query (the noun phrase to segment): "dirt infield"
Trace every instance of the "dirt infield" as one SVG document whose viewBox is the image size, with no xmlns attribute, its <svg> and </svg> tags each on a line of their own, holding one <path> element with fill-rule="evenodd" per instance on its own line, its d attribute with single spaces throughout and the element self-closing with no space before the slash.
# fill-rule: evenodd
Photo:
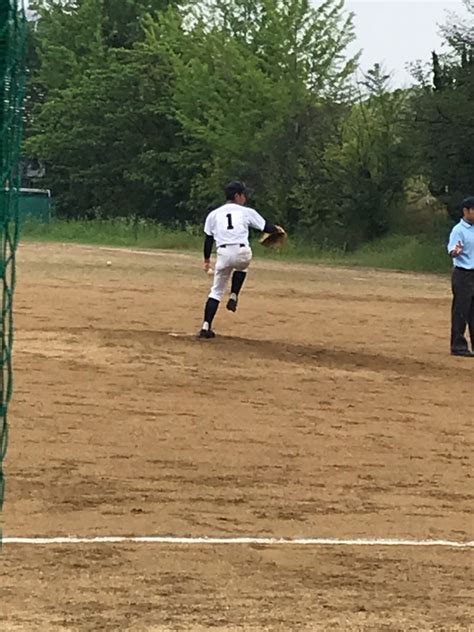
<svg viewBox="0 0 474 632">
<path fill-rule="evenodd" d="M 438 277 L 255 261 L 237 313 L 220 312 L 216 318 L 217 339 L 201 342 L 191 335 L 198 329 L 209 282 L 196 255 L 115 251 L 82 246 L 25 244 L 20 249 L 16 307 L 15 386 L 7 467 L 7 497 L 4 509 L 4 536 L 119 535 L 232 536 L 449 539 L 461 542 L 473 539 L 473 361 L 449 357 L 449 281 Z M 2 632 L 217 630 L 374 630 L 473 630 L 474 610 L 470 603 L 474 553 L 472 549 L 381 547 L 267 547 L 247 545 L 187 546 L 143 544 L 29 545 L 5 544 L 0 559 Z"/>
</svg>

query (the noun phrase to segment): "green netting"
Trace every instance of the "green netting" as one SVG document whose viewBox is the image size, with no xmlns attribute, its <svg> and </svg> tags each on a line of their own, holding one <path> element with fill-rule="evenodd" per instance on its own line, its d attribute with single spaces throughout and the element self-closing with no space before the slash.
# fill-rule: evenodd
<svg viewBox="0 0 474 632">
<path fill-rule="evenodd" d="M 0 170 L 1 174 L 0 197 L 0 276 L 2 284 L 0 330 L 1 359 L 0 384 L 0 513 L 3 506 L 5 483 L 3 464 L 7 449 L 8 433 L 7 412 L 12 393 L 13 296 L 15 285 L 15 255 L 18 239 L 19 162 L 23 112 L 22 107 L 24 94 L 26 37 L 27 25 L 22 0 L 0 0 Z M 3 535 L 0 528 L 0 543 Z"/>
</svg>

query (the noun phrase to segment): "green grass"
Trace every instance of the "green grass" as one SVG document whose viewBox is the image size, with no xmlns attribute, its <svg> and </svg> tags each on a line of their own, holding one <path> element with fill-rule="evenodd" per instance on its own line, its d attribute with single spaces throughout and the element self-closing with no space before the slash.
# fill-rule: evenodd
<svg viewBox="0 0 474 632">
<path fill-rule="evenodd" d="M 264 257 L 294 260 L 312 260 L 316 262 L 332 265 L 388 269 L 402 271 L 447 274 L 451 269 L 452 265 L 443 242 L 437 237 L 392 235 L 362 246 L 354 252 L 345 253 L 340 250 L 329 250 L 305 243 L 300 243 L 290 240 L 287 248 L 281 254 L 270 252 L 261 248 L 256 248 L 257 253 Z"/>
<path fill-rule="evenodd" d="M 354 252 L 345 253 L 340 250 L 329 250 L 291 237 L 281 253 L 262 248 L 255 239 L 253 246 L 257 256 L 270 259 L 302 261 L 332 265 L 355 266 L 419 272 L 446 273 L 452 268 L 443 243 L 439 237 L 393 235 L 363 246 Z M 203 242 L 202 232 L 200 228 L 190 227 L 186 230 L 175 230 L 141 220 L 137 222 L 120 219 L 116 220 L 69 221 L 55 220 L 49 224 L 25 223 L 22 229 L 22 238 L 26 240 L 39 241 L 65 242 L 140 248 L 201 251 Z"/>
<path fill-rule="evenodd" d="M 181 250 L 191 250 L 200 248 L 202 244 L 202 239 L 197 229 L 181 230 L 169 229 L 154 223 L 141 220 L 137 222 L 119 219 L 115 220 L 77 220 L 73 221 L 55 220 L 48 224 L 42 224 L 35 222 L 27 222 L 22 226 L 21 237 L 26 240 L 79 243 L 85 244 Z"/>
<path fill-rule="evenodd" d="M 406 271 L 437 273 L 448 273 L 452 268 L 452 263 L 447 253 L 445 244 L 437 237 L 430 238 L 425 237 L 392 235 L 362 247 L 357 251 L 347 256 L 350 265 L 356 266 L 373 267 Z"/>
</svg>

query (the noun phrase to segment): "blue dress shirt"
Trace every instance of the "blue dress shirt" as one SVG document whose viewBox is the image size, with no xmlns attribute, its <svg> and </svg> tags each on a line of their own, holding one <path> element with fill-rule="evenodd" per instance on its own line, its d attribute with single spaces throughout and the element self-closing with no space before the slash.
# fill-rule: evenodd
<svg viewBox="0 0 474 632">
<path fill-rule="evenodd" d="M 449 241 L 447 248 L 449 253 L 454 250 L 456 244 L 460 241 L 463 245 L 463 252 L 458 256 L 453 258 L 453 264 L 457 267 L 467 269 L 474 269 L 474 226 L 463 219 L 461 219 L 459 223 L 454 226 L 450 234 Z"/>
</svg>

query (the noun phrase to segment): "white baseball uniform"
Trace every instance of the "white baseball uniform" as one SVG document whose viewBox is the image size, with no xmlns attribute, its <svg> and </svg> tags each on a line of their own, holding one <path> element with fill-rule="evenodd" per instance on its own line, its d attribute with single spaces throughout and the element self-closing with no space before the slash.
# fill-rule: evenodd
<svg viewBox="0 0 474 632">
<path fill-rule="evenodd" d="M 232 202 L 228 202 L 209 213 L 206 219 L 204 229 L 205 234 L 213 237 L 216 243 L 217 253 L 213 285 L 208 297 L 221 301 L 233 270 L 246 271 L 252 259 L 252 251 L 249 244 L 249 231 L 250 227 L 263 231 L 266 224 L 265 220 L 256 210 Z"/>
</svg>

